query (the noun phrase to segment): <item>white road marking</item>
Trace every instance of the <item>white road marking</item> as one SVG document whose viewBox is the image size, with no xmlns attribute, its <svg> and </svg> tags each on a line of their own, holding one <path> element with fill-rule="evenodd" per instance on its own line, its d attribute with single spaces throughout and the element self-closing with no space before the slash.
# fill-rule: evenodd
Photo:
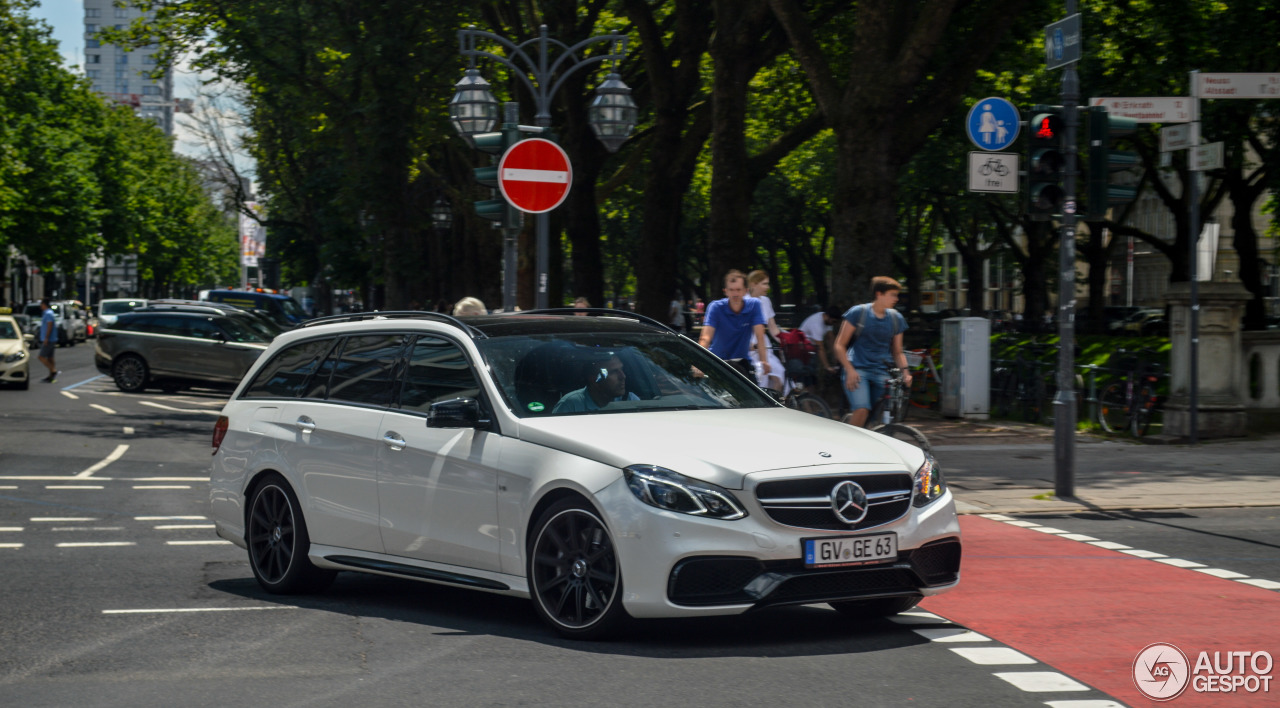
<svg viewBox="0 0 1280 708">
<path fill-rule="evenodd" d="M 999 514 L 981 514 L 982 518 L 985 518 L 998 521 L 1009 521 L 1014 519 L 1011 517 Z"/>
<path fill-rule="evenodd" d="M 4 486 L 0 486 L 0 489 L 7 490 L 14 490 L 19 488 L 15 485 L 6 485 Z"/>
<path fill-rule="evenodd" d="M 1175 558 L 1160 558 L 1152 560 L 1181 568 L 1202 568 L 1206 565 L 1191 561 Z"/>
<path fill-rule="evenodd" d="M 1088 691 L 1088 687 L 1073 680 L 1058 672 L 1002 672 L 993 674 L 1024 691 L 1033 692 Z"/>
<path fill-rule="evenodd" d="M 139 404 L 164 410 L 187 413 L 203 413 L 215 415 L 220 415 L 220 411 L 214 411 L 198 409 L 183 409 L 170 406 L 149 401 L 140 401 Z"/>
<path fill-rule="evenodd" d="M 25 545 L 21 543 L 0 543 L 0 548 L 15 549 L 21 548 Z"/>
<path fill-rule="evenodd" d="M 120 478 L 125 481 L 148 482 L 209 482 L 209 477 L 135 477 L 133 478 Z"/>
<path fill-rule="evenodd" d="M 1039 526 L 1037 527 L 1031 527 L 1031 531 L 1032 530 L 1048 534 L 1066 534 L 1067 531 L 1060 529 L 1049 527 Z"/>
<path fill-rule="evenodd" d="M 0 527 L 0 532 L 22 532 L 24 529 L 24 527 Z"/>
<path fill-rule="evenodd" d="M 1126 545 L 1108 541 L 1095 541 L 1087 543 L 1101 548 L 1113 550 L 1119 550 L 1130 549 L 1131 547 Z"/>
<path fill-rule="evenodd" d="M 100 490 L 104 489 L 104 487 L 99 485 L 45 485 L 45 488 L 50 490 L 59 489 L 77 489 Z"/>
<path fill-rule="evenodd" d="M 125 527 L 115 526 L 113 527 L 54 527 L 48 530 L 55 532 L 61 532 L 96 531 L 120 531 Z"/>
<path fill-rule="evenodd" d="M 32 517 L 28 520 L 32 522 L 89 522 L 98 521 L 99 519 L 92 517 Z"/>
<path fill-rule="evenodd" d="M 1247 575 L 1233 571 L 1215 568 L 1195 568 L 1193 570 L 1215 577 L 1226 579 L 1236 579 L 1247 578 Z"/>
<path fill-rule="evenodd" d="M 135 431 L 134 427 L 124 426 L 123 429 L 123 434 L 128 435 L 133 435 Z"/>
<path fill-rule="evenodd" d="M 207 520 L 207 516 L 197 515 L 191 516 L 135 516 L 133 520 L 140 521 L 173 521 L 196 520 Z"/>
<path fill-rule="evenodd" d="M 1131 549 L 1120 551 L 1123 553 L 1141 558 L 1155 559 L 1156 558 L 1163 558 L 1167 557 L 1166 555 L 1149 551 L 1136 549 Z"/>
<path fill-rule="evenodd" d="M 59 543 L 55 546 L 61 548 L 84 547 L 108 547 L 135 546 L 136 542 L 72 542 L 68 543 Z"/>
<path fill-rule="evenodd" d="M 1019 527 L 1028 528 L 1040 526 L 1040 525 L 1032 522 L 1017 520 L 1004 522 L 1010 525 Z"/>
<path fill-rule="evenodd" d="M 1001 665 L 1032 664 L 1039 663 L 1034 659 L 1009 647 L 953 647 L 949 650 L 978 665 Z"/>
<path fill-rule="evenodd" d="M 937 615 L 922 611 L 916 611 L 914 612 L 903 612 L 888 618 L 889 620 L 898 624 L 910 625 L 915 624 L 951 624 L 951 622 Z"/>
<path fill-rule="evenodd" d="M 216 524 L 166 524 L 154 526 L 154 530 L 169 530 L 192 529 L 212 529 L 216 528 Z"/>
<path fill-rule="evenodd" d="M 1045 703 L 1052 708 L 1124 708 L 1123 704 L 1108 700 L 1095 699 L 1097 700 L 1073 700 L 1051 701 Z"/>
<path fill-rule="evenodd" d="M 89 407 L 96 409 L 104 413 L 111 415 L 115 415 L 117 412 L 111 408 L 98 404 L 89 404 Z"/>
<path fill-rule="evenodd" d="M 231 541 L 221 540 L 192 540 L 188 541 L 166 541 L 167 545 L 183 546 L 186 545 L 231 545 Z"/>
<path fill-rule="evenodd" d="M 126 444 L 119 444 L 107 457 L 90 467 L 76 475 L 75 477 L 81 479 L 90 477 L 96 472 L 106 467 L 123 456 L 130 446 Z"/>
<path fill-rule="evenodd" d="M 160 613 L 188 613 L 213 612 L 271 610 L 300 609 L 296 606 L 282 606 L 231 607 L 199 608 L 140 609 L 101 610 L 103 614 L 137 614 Z"/>
<path fill-rule="evenodd" d="M 159 489 L 191 489 L 190 485 L 133 485 L 132 488 L 136 490 Z"/>
<path fill-rule="evenodd" d="M 921 628 L 911 630 L 915 633 L 933 642 L 949 643 L 954 642 L 982 642 L 991 641 L 988 637 L 967 629 L 959 627 L 944 627 L 940 628 Z"/>
<path fill-rule="evenodd" d="M 1242 578 L 1235 581 L 1265 589 L 1280 589 L 1280 582 L 1264 579 Z"/>
<path fill-rule="evenodd" d="M 1063 534 L 1062 537 L 1072 540 L 1079 541 L 1094 541 L 1099 540 L 1093 537 L 1082 534 L 1069 533 L 1071 534 Z"/>
<path fill-rule="evenodd" d="M 75 400 L 79 400 L 79 396 L 76 395 L 64 390 L 64 391 L 59 392 L 64 396 L 70 399 Z"/>
</svg>

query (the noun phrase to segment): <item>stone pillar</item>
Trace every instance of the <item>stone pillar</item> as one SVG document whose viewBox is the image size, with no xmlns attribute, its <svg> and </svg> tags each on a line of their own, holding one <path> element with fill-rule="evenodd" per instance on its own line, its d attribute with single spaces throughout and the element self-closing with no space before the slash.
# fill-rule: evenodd
<svg viewBox="0 0 1280 708">
<path fill-rule="evenodd" d="M 1238 282 L 1200 282 L 1199 289 L 1198 414 L 1197 425 L 1198 437 L 1204 439 L 1245 436 L 1247 425 L 1244 403 L 1246 396 L 1241 337 L 1241 320 L 1245 305 L 1253 296 Z M 1171 362 L 1170 395 L 1165 407 L 1164 434 L 1182 438 L 1188 437 L 1190 430 L 1190 282 L 1170 283 L 1166 298 L 1170 306 Z"/>
</svg>

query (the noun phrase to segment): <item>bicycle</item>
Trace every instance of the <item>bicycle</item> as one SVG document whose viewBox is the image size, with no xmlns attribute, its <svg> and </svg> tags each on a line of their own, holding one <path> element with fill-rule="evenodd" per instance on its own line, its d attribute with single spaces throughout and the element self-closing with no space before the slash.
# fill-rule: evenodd
<svg viewBox="0 0 1280 708">
<path fill-rule="evenodd" d="M 987 176 L 993 172 L 999 176 L 1007 176 L 1010 170 L 999 160 L 995 158 L 989 158 L 987 162 L 982 165 L 979 169 L 980 175 Z"/>
<path fill-rule="evenodd" d="M 806 338 L 800 342 L 799 338 L 788 336 L 795 332 L 801 339 L 805 335 L 797 330 L 782 333 L 783 341 L 779 342 L 770 338 L 776 345 L 775 352 L 783 364 L 786 382 L 784 388 L 787 392 L 783 399 L 783 404 L 790 408 L 829 419 L 833 416 L 830 407 L 822 397 L 808 389 L 816 380 L 816 371 L 813 366 L 813 357 L 812 346 Z"/>
<path fill-rule="evenodd" d="M 913 407 L 937 410 L 940 406 L 942 386 L 942 381 L 935 365 L 931 350 L 923 349 L 904 351 L 909 368 L 913 370 L 913 378 L 909 393 L 908 401 Z"/>
<path fill-rule="evenodd" d="M 1163 369 L 1158 363 L 1143 360 L 1155 356 L 1155 352 L 1146 348 L 1133 353 L 1121 349 L 1112 355 L 1109 368 L 1119 373 L 1123 378 L 1110 384 L 1104 389 L 1099 401 L 1098 422 L 1105 431 L 1112 434 L 1127 431 L 1134 437 L 1142 437 L 1148 432 L 1152 417 L 1158 403 L 1157 385 Z"/>
<path fill-rule="evenodd" d="M 1046 377 L 1042 369 L 1041 355 L 1052 347 L 1033 342 L 1025 346 L 1030 355 L 1024 355 L 1023 349 L 1019 349 L 1011 367 L 999 367 L 993 372 L 991 406 L 993 415 L 1002 419 L 1016 417 L 1025 422 L 1040 423 L 1045 416 L 1045 403 L 1050 397 L 1050 390 L 1055 388 Z"/>
<path fill-rule="evenodd" d="M 927 453 L 931 453 L 931 445 L 926 436 L 919 430 L 902 422 L 909 408 L 906 387 L 903 377 L 903 370 L 894 366 L 890 362 L 886 362 L 886 369 L 889 375 L 885 383 L 885 393 L 874 406 L 864 425 L 871 431 L 906 442 L 922 449 Z M 854 414 L 850 412 L 843 417 L 842 421 L 850 425 Z"/>
</svg>

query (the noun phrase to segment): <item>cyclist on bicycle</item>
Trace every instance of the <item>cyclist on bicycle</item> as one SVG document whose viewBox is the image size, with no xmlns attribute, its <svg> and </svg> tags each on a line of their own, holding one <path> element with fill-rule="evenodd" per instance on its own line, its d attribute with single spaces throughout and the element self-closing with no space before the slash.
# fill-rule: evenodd
<svg viewBox="0 0 1280 708">
<path fill-rule="evenodd" d="M 905 318 L 893 308 L 899 297 L 901 286 L 895 279 L 877 275 L 872 282 L 873 301 L 852 307 L 844 313 L 835 348 L 837 353 L 847 351 L 847 356 L 841 357 L 842 381 L 852 414 L 848 421 L 856 427 L 863 427 L 874 403 L 883 397 L 888 374 L 883 363 L 891 358 L 902 371 L 904 386 L 911 387 L 911 376 L 903 349 L 903 333 L 908 328 Z"/>
<path fill-rule="evenodd" d="M 771 372 L 767 359 L 768 349 L 765 342 L 765 321 L 759 302 L 756 298 L 747 296 L 747 280 L 745 274 L 737 270 L 731 270 L 724 276 L 724 292 L 726 297 L 711 303 L 707 308 L 699 344 L 724 360 L 739 359 L 747 360 L 749 350 L 754 347 L 757 352 L 766 352 L 760 366 L 766 376 Z"/>
</svg>

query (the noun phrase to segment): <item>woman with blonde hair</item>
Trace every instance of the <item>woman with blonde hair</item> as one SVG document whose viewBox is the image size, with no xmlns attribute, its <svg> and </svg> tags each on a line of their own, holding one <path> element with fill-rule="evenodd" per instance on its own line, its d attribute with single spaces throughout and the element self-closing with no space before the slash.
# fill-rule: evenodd
<svg viewBox="0 0 1280 708">
<path fill-rule="evenodd" d="M 456 317 L 462 316 L 481 315 L 489 314 L 483 302 L 477 298 L 473 297 L 465 297 L 455 303 L 452 315 Z"/>
<path fill-rule="evenodd" d="M 747 275 L 748 295 L 755 298 L 760 302 L 761 310 L 765 320 L 765 330 L 770 338 L 775 338 L 782 332 L 776 322 L 774 309 L 768 295 L 771 286 L 768 273 L 762 270 L 754 270 Z M 783 365 L 773 349 L 769 349 L 768 360 L 771 373 L 764 375 L 759 360 L 759 355 L 753 347 L 748 353 L 756 369 L 757 382 L 760 386 L 771 388 L 781 393 L 786 393 L 786 382 Z"/>
</svg>

